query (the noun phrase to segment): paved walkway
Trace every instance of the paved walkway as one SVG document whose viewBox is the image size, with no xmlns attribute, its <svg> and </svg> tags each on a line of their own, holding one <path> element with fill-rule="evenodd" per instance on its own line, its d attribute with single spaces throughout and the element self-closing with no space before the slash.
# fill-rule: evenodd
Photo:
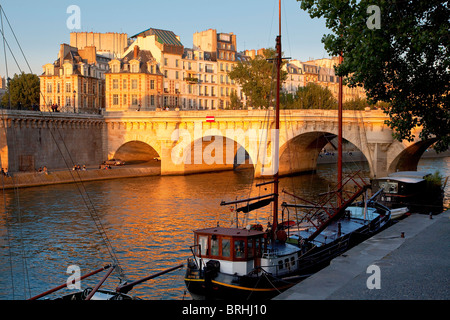
<svg viewBox="0 0 450 320">
<path fill-rule="evenodd" d="M 278 296 L 273 300 L 421 300 L 450 300 L 450 210 L 430 218 L 426 215 L 414 214 L 404 219 L 333 260 L 330 265 Z M 377 272 L 367 270 L 370 265 L 375 265 L 379 267 Z M 380 288 L 369 289 L 367 283 L 371 286 L 379 283 Z M 379 282 L 374 278 L 379 274 Z M 404 232 L 404 239 L 400 236 Z"/>
</svg>

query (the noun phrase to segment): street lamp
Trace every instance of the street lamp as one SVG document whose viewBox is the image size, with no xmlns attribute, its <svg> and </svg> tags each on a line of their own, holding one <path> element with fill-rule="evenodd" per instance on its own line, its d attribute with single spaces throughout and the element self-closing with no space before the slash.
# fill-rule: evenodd
<svg viewBox="0 0 450 320">
<path fill-rule="evenodd" d="M 76 106 L 75 102 L 76 94 L 76 90 L 74 90 L 73 93 L 73 111 L 75 114 L 76 110 Z"/>
<path fill-rule="evenodd" d="M 7 85 L 9 104 L 9 109 L 13 109 L 11 107 L 11 98 L 10 83 L 11 79 L 9 76 L 7 79 Z"/>
</svg>

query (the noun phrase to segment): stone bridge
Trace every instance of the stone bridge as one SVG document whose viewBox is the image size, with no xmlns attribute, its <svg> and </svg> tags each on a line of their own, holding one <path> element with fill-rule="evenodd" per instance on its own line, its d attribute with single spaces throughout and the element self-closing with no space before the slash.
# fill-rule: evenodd
<svg viewBox="0 0 450 320">
<path fill-rule="evenodd" d="M 150 112 L 108 112 L 104 114 L 105 125 L 103 138 L 104 156 L 121 158 L 126 161 L 139 160 L 148 160 L 159 156 L 161 160 L 161 171 L 162 175 L 193 173 L 232 169 L 241 164 L 252 165 L 255 170 L 255 176 L 268 175 L 277 167 L 272 160 L 272 156 L 276 157 L 278 153 L 272 153 L 274 125 L 274 110 L 221 110 L 219 111 L 172 111 Z M 383 122 L 388 118 L 382 111 L 343 111 L 343 139 L 351 143 L 362 152 L 369 164 L 371 177 L 379 177 L 398 170 L 416 170 L 420 156 L 434 141 L 399 142 L 393 139 L 392 132 Z M 338 134 L 337 110 L 281 110 L 280 116 L 279 173 L 283 175 L 315 170 L 319 154 L 326 144 Z"/>
<path fill-rule="evenodd" d="M 64 113 L 46 113 L 23 111 L 2 110 L 0 125 L 0 157 L 1 167 L 13 171 L 30 171 L 46 165 L 49 169 L 65 168 L 74 164 L 98 165 L 103 159 L 116 157 L 135 164 L 159 158 L 163 176 L 233 169 L 241 165 L 254 166 L 256 176 L 269 175 L 278 167 L 272 159 L 278 155 L 274 146 L 274 110 L 168 111 L 152 111 L 106 112 L 102 115 L 88 115 Z M 415 170 L 420 157 L 433 141 L 400 142 L 392 139 L 392 131 L 383 123 L 388 117 L 381 111 L 343 111 L 343 139 L 353 144 L 364 156 L 369 163 L 371 177 L 379 177 L 398 170 Z M 319 154 L 325 145 L 337 135 L 337 111 L 321 110 L 282 110 L 280 115 L 279 170 L 281 175 L 315 170 Z"/>
</svg>

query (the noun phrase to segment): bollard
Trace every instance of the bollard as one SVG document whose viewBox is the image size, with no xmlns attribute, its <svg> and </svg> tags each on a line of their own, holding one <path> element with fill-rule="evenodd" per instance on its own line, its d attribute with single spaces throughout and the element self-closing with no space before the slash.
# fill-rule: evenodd
<svg viewBox="0 0 450 320">
<path fill-rule="evenodd" d="M 402 238 L 406 237 L 404 236 L 404 232 L 401 232 L 401 238 Z"/>
</svg>

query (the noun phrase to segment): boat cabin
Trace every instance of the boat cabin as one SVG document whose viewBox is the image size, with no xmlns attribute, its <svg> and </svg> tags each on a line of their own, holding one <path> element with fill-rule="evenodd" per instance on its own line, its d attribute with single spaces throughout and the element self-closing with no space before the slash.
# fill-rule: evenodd
<svg viewBox="0 0 450 320">
<path fill-rule="evenodd" d="M 263 251 L 266 244 L 266 233 L 262 231 L 234 228 L 215 227 L 211 228 L 201 229 L 194 231 L 195 242 L 194 249 L 194 253 L 197 259 L 201 259 L 205 263 L 210 260 L 216 260 L 220 262 L 220 271 L 225 273 L 238 274 L 246 274 L 255 268 L 260 260 Z"/>
<path fill-rule="evenodd" d="M 412 212 L 432 211 L 430 205 L 432 203 L 439 203 L 440 193 L 434 186 L 426 181 L 426 177 L 432 175 L 428 172 L 410 171 L 394 172 L 386 177 L 378 178 L 372 182 L 373 190 L 375 192 L 382 188 L 383 190 L 378 201 L 389 208 L 408 207 Z"/>
</svg>

